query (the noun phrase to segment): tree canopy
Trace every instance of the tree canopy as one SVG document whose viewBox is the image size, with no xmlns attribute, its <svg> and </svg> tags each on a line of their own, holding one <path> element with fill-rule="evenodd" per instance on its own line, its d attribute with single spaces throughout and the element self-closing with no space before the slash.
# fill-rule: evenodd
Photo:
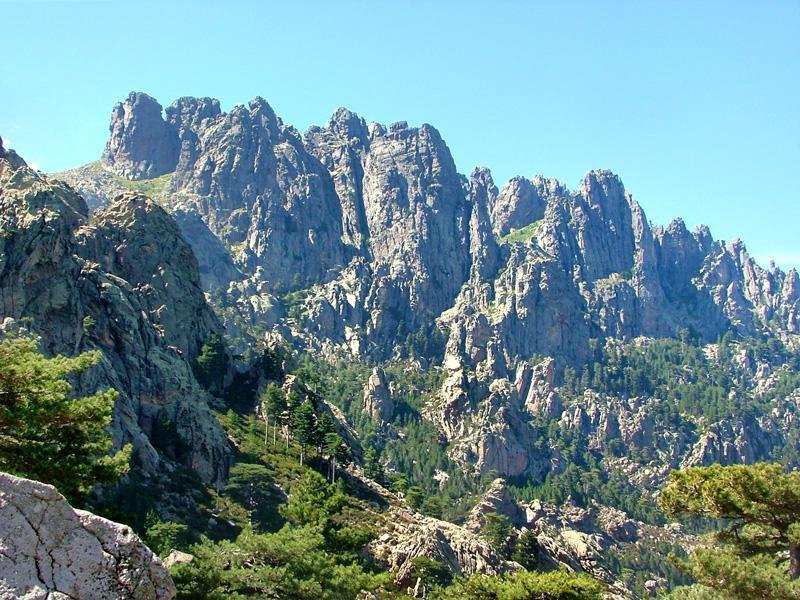
<svg viewBox="0 0 800 600">
<path fill-rule="evenodd" d="M 502 577 L 491 577 L 479 574 L 466 578 L 460 578 L 451 586 L 434 591 L 430 597 L 434 600 L 461 600 L 465 599 L 500 600 L 600 600 L 605 589 L 603 584 L 585 574 L 576 574 L 562 570 L 543 573 L 521 571 Z"/>
<path fill-rule="evenodd" d="M 114 404 L 119 394 L 114 390 L 100 391 L 82 398 L 71 397 L 72 387 L 66 377 L 86 371 L 101 360 L 100 352 L 89 352 L 70 358 L 61 355 L 47 359 L 39 350 L 36 341 L 23 337 L 7 337 L 0 341 L 0 470 L 54 485 L 72 501 L 84 497 L 96 483 L 114 481 L 127 471 L 130 457 L 130 446 L 110 455 L 112 436 L 108 430 Z"/>
<path fill-rule="evenodd" d="M 699 549 L 693 553 L 689 566 L 690 573 L 703 585 L 735 599 L 756 598 L 772 599 L 800 598 L 800 472 L 784 473 L 780 465 L 763 463 L 751 465 L 697 467 L 672 472 L 658 503 L 668 516 L 691 516 L 717 520 L 722 526 L 713 536 L 723 546 L 718 549 Z"/>
</svg>

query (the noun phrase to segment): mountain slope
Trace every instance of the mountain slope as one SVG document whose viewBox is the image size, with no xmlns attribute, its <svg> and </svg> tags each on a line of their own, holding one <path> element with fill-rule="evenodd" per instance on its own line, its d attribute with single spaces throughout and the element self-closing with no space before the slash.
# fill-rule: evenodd
<svg viewBox="0 0 800 600">
<path fill-rule="evenodd" d="M 78 394 L 110 387 L 121 392 L 113 414 L 112 426 L 116 445 L 133 442 L 140 471 L 152 476 L 169 470 L 171 461 L 187 466 L 208 483 L 222 480 L 227 472 L 228 442 L 208 406 L 213 400 L 197 382 L 191 368 L 204 342 L 223 329 L 202 295 L 196 260 L 172 218 L 143 195 L 125 194 L 89 218 L 85 202 L 69 186 L 33 172 L 17 154 L 0 148 L 0 301 L 5 332 L 27 331 L 41 337 L 42 350 L 51 355 L 72 355 L 91 349 L 101 350 L 103 358 L 99 366 L 83 375 L 76 385 Z"/>
</svg>

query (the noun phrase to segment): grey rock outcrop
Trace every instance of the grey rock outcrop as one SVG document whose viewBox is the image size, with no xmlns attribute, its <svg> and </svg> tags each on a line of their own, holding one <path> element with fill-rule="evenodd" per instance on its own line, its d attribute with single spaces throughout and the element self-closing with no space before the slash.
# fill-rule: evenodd
<svg viewBox="0 0 800 600">
<path fill-rule="evenodd" d="M 586 508 L 579 507 L 568 501 L 560 506 L 535 500 L 521 505 L 526 514 L 526 523 L 518 530 L 531 532 L 535 536 L 538 547 L 537 570 L 548 570 L 566 567 L 571 570 L 588 573 L 595 578 L 610 584 L 609 592 L 616 598 L 637 597 L 619 581 L 614 580 L 614 555 L 627 552 L 645 552 L 653 556 L 660 556 L 667 560 L 663 547 L 679 546 L 688 552 L 699 544 L 699 539 L 682 533 L 679 529 L 649 525 L 629 518 L 624 512 L 595 503 Z"/>
<path fill-rule="evenodd" d="M 507 517 L 511 526 L 520 527 L 526 524 L 526 516 L 525 512 L 512 497 L 503 479 L 495 479 L 482 495 L 478 502 L 468 515 L 465 528 L 478 532 L 484 524 L 486 515 L 493 513 Z"/>
<path fill-rule="evenodd" d="M 179 147 L 177 132 L 163 120 L 161 105 L 153 98 L 143 93 L 131 92 L 126 100 L 113 106 L 110 128 L 110 137 L 103 155 L 103 161 L 110 165 L 117 174 L 130 179 L 147 179 L 156 177 L 173 171 L 177 164 Z"/>
<path fill-rule="evenodd" d="M 504 559 L 484 540 L 469 530 L 445 521 L 430 518 L 399 508 L 393 508 L 387 521 L 390 525 L 386 531 L 368 545 L 367 552 L 376 560 L 387 565 L 395 574 L 395 580 L 401 587 L 412 586 L 415 581 L 413 560 L 418 557 L 425 557 L 442 563 L 455 574 L 468 576 L 478 573 L 497 575 L 518 569 L 518 565 Z"/>
<path fill-rule="evenodd" d="M 0 472 L 0 599 L 18 598 L 29 600 L 65 600 L 69 598 L 90 598 L 98 600 L 169 600 L 175 596 L 176 589 L 164 565 L 128 527 L 105 519 L 88 512 L 73 509 L 54 487 Z"/>
<path fill-rule="evenodd" d="M 163 332 L 164 341 L 192 362 L 199 355 L 202 343 L 221 330 L 219 321 L 206 302 L 201 288 L 197 260 L 174 220 L 159 206 L 142 194 L 128 193 L 119 196 L 107 207 L 95 213 L 89 223 L 78 230 L 75 235 L 81 256 L 98 264 L 104 272 L 111 273 L 124 280 L 133 288 L 151 323 Z"/>
<path fill-rule="evenodd" d="M 388 347 L 440 319 L 450 327 L 453 348 L 486 377 L 512 377 L 519 360 L 543 354 L 571 363 L 583 361 L 589 338 L 671 335 L 685 325 L 711 340 L 730 328 L 748 334 L 769 323 L 789 332 L 797 331 L 800 314 L 798 274 L 760 269 L 740 246 L 715 243 L 705 228 L 690 234 L 679 220 L 665 228 L 651 228 L 641 208 L 610 171 L 591 171 L 574 193 L 554 179 L 515 177 L 498 192 L 487 170 L 476 170 L 468 181 L 456 172 L 450 153 L 437 131 L 427 124 L 415 129 L 402 122 L 387 127 L 367 123 L 353 112 L 339 108 L 324 127 L 311 127 L 303 138 L 281 121 L 261 97 L 224 113 L 216 99 L 179 98 L 162 115 L 159 104 L 144 94 L 133 94 L 115 109 L 106 161 L 128 179 L 172 171 L 166 197 L 170 208 L 183 210 L 181 220 L 201 262 L 205 286 L 226 292 L 231 282 L 252 277 L 257 268 L 274 295 L 287 288 L 312 287 L 292 325 L 295 340 L 326 352 L 340 348 L 358 355 L 390 356 Z M 494 361 L 481 367 L 488 348 L 457 346 L 479 322 L 478 314 L 488 317 Z M 197 215 L 207 226 L 201 229 L 188 215 Z M 221 240 L 219 245 L 207 244 L 209 232 Z"/>
<path fill-rule="evenodd" d="M 551 419 L 558 418 L 563 410 L 562 404 L 555 385 L 555 361 L 551 358 L 547 358 L 532 366 L 527 362 L 521 364 L 517 369 L 515 384 L 520 397 L 524 400 L 525 408 L 533 415 L 541 415 Z"/>
<path fill-rule="evenodd" d="M 390 422 L 394 414 L 395 405 L 390 386 L 383 368 L 375 367 L 372 372 L 366 383 L 363 396 L 363 403 L 364 411 L 368 414 L 380 425 L 384 425 Z"/>
<path fill-rule="evenodd" d="M 548 197 L 556 197 L 565 193 L 563 186 L 555 180 L 546 180 L 540 177 L 530 180 L 519 176 L 511 179 L 503 188 L 491 206 L 491 220 L 495 231 L 498 236 L 505 236 L 513 230 L 517 230 L 529 225 L 543 218 Z"/>
<path fill-rule="evenodd" d="M 459 464 L 472 467 L 479 474 L 494 472 L 506 476 L 539 475 L 545 470 L 546 462 L 536 449 L 537 433 L 529 424 L 521 410 L 516 391 L 506 380 L 495 380 L 490 387 L 488 396 L 474 406 L 468 405 L 468 410 L 463 410 L 459 416 L 451 414 L 451 419 L 456 418 L 466 421 L 468 416 L 469 424 L 460 429 L 460 433 L 451 439 L 449 454 Z"/>
<path fill-rule="evenodd" d="M 88 350 L 100 350 L 103 360 L 76 381 L 76 393 L 87 393 L 110 387 L 120 392 L 111 421 L 116 446 L 132 442 L 143 474 L 161 474 L 174 461 L 193 469 L 209 484 L 225 478 L 229 453 L 227 439 L 208 406 L 213 400 L 196 382 L 191 366 L 202 344 L 222 327 L 204 301 L 195 259 L 173 220 L 162 210 L 141 195 L 122 196 L 90 221 L 84 201 L 68 186 L 33 172 L 12 152 L 0 160 L 0 283 L 0 314 L 3 318 L 29 322 L 27 329 L 40 338 L 44 353 L 71 355 Z"/>
<path fill-rule="evenodd" d="M 236 106 L 228 113 L 220 113 L 218 103 L 181 98 L 166 111 L 174 123 L 180 123 L 182 141 L 180 160 L 169 185 L 173 206 L 196 212 L 233 253 L 237 261 L 250 271 L 261 266 L 266 280 L 273 286 L 300 287 L 324 278 L 328 270 L 343 266 L 346 248 L 342 242 L 342 211 L 330 174 L 305 148 L 301 138 L 293 128 L 285 126 L 265 100 L 257 97 L 246 106 Z"/>
<path fill-rule="evenodd" d="M 424 411 L 450 443 L 450 456 L 482 473 L 495 468 L 503 475 L 540 472 L 548 462 L 558 463 L 558 457 L 533 450 L 530 417 L 561 421 L 563 426 L 587 431 L 595 447 L 604 448 L 608 439 L 653 440 L 665 431 L 641 398 L 638 405 L 605 407 L 590 397 L 583 407 L 567 406 L 554 384 L 564 366 L 579 366 L 591 358 L 590 340 L 631 342 L 639 337 L 673 336 L 683 327 L 709 342 L 728 332 L 785 336 L 800 333 L 800 279 L 796 272 L 758 266 L 741 243 L 716 242 L 704 226 L 690 232 L 679 219 L 666 227 L 651 226 L 641 206 L 610 170 L 589 171 L 576 191 L 553 179 L 515 177 L 498 191 L 488 169 L 475 169 L 468 179 L 458 174 L 448 147 L 434 127 L 371 124 L 347 109 L 338 109 L 324 127 L 311 127 L 303 137 L 281 120 L 261 97 L 223 113 L 218 101 L 208 98 L 180 98 L 164 111 L 149 97 L 134 94 L 116 110 L 105 165 L 126 178 L 151 177 L 171 169 L 158 200 L 173 212 L 199 260 L 202 280 L 234 336 L 249 337 L 243 348 L 261 336 L 280 337 L 329 357 L 341 352 L 382 361 L 402 354 L 409 339 L 438 332 L 448 336 L 445 354 L 429 357 L 449 364 L 440 394 Z M 688 427 L 677 451 L 667 452 L 663 438 L 651 448 L 679 465 L 693 443 Z M 90 172 L 69 178 L 93 197 L 120 184 L 102 174 L 103 184 L 85 184 Z M 735 456 L 711 438 L 694 456 Z"/>
</svg>

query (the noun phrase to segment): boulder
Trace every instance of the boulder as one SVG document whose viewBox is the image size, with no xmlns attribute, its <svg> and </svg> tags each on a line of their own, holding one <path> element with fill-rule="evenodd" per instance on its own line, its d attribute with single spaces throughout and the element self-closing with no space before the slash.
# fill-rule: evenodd
<svg viewBox="0 0 800 600">
<path fill-rule="evenodd" d="M 73 509 L 55 487 L 0 472 L 0 598 L 20 598 L 26 600 L 66 600 L 70 598 L 101 600 L 170 600 L 177 593 L 165 566 L 128 526 L 113 522 L 88 512 Z"/>
</svg>

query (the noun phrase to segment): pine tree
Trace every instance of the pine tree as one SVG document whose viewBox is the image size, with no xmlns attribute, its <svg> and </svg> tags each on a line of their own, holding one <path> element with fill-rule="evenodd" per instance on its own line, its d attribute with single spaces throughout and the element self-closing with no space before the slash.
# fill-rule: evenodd
<svg viewBox="0 0 800 600">
<path fill-rule="evenodd" d="M 511 532 L 511 528 L 508 518 L 504 515 L 496 513 L 489 513 L 484 516 L 484 520 L 480 530 L 481 535 L 491 544 L 498 553 L 505 556 L 505 551 L 506 543 Z"/>
<path fill-rule="evenodd" d="M 527 570 L 535 570 L 538 564 L 539 546 L 536 535 L 531 530 L 525 530 L 519 537 L 514 547 L 512 555 L 512 560 L 519 563 Z"/>
<path fill-rule="evenodd" d="M 346 464 L 350 457 L 350 449 L 338 433 L 332 432 L 325 435 L 324 451 L 328 458 L 329 464 L 329 475 L 332 484 L 336 482 L 336 469 L 338 464 Z"/>
<path fill-rule="evenodd" d="M 267 442 L 269 426 L 269 419 L 272 418 L 273 422 L 273 446 L 276 440 L 277 423 L 287 408 L 286 401 L 282 390 L 276 384 L 268 384 L 262 397 L 262 410 L 265 416 L 265 446 Z"/>
<path fill-rule="evenodd" d="M 800 472 L 784 473 L 780 465 L 763 463 L 752 465 L 698 467 L 672 472 L 658 502 L 668 516 L 686 515 L 722 521 L 724 527 L 714 535 L 723 546 L 721 550 L 699 550 L 693 554 L 689 569 L 699 582 L 734 599 L 752 598 L 755 591 L 760 590 L 760 598 L 800 598 Z M 764 595 L 763 584 L 771 581 L 769 588 L 775 590 L 771 595 Z"/>
<path fill-rule="evenodd" d="M 26 338 L 8 337 L 0 341 L 0 470 L 52 484 L 71 500 L 81 499 L 97 483 L 114 481 L 127 471 L 131 452 L 130 445 L 112 455 L 108 454 L 112 446 L 112 435 L 108 432 L 113 406 L 119 394 L 114 390 L 101 391 L 84 398 L 71 398 L 67 376 L 83 372 L 100 362 L 100 352 L 88 352 L 72 358 L 60 356 L 48 359 L 39 352 L 36 341 Z"/>
<path fill-rule="evenodd" d="M 333 417 L 326 411 L 317 419 L 317 443 L 319 451 L 323 451 L 326 443 L 326 439 L 329 434 L 337 433 Z"/>
<path fill-rule="evenodd" d="M 289 440 L 293 425 L 293 415 L 302 402 L 302 400 L 299 394 L 296 390 L 292 389 L 285 397 L 284 409 L 281 413 L 280 418 L 285 441 L 285 448 L 288 452 L 289 446 Z"/>
<path fill-rule="evenodd" d="M 304 464 L 305 451 L 307 447 L 314 445 L 316 437 L 316 421 L 314 409 L 310 401 L 306 400 L 297 407 L 292 415 L 292 428 L 293 434 L 300 446 L 300 466 Z"/>
<path fill-rule="evenodd" d="M 345 498 L 338 487 L 329 484 L 324 477 L 315 471 L 307 470 L 300 481 L 291 487 L 288 502 L 278 508 L 280 512 L 291 524 L 299 527 L 310 525 L 316 526 L 323 530 L 329 526 L 331 517 L 341 511 Z"/>
<path fill-rule="evenodd" d="M 384 477 L 383 465 L 380 462 L 376 449 L 372 446 L 368 447 L 364 453 L 364 471 L 366 476 L 379 483 L 383 481 Z"/>
<path fill-rule="evenodd" d="M 210 338 L 208 342 L 203 345 L 200 355 L 196 358 L 197 368 L 197 377 L 201 384 L 207 389 L 219 393 L 223 388 L 225 375 L 229 364 L 229 360 L 226 348 L 222 337 L 217 334 L 213 334 Z"/>
<path fill-rule="evenodd" d="M 411 509 L 416 511 L 420 509 L 424 500 L 424 495 L 423 491 L 420 487 L 416 486 L 410 486 L 406 492 L 405 498 L 407 503 Z"/>
</svg>

